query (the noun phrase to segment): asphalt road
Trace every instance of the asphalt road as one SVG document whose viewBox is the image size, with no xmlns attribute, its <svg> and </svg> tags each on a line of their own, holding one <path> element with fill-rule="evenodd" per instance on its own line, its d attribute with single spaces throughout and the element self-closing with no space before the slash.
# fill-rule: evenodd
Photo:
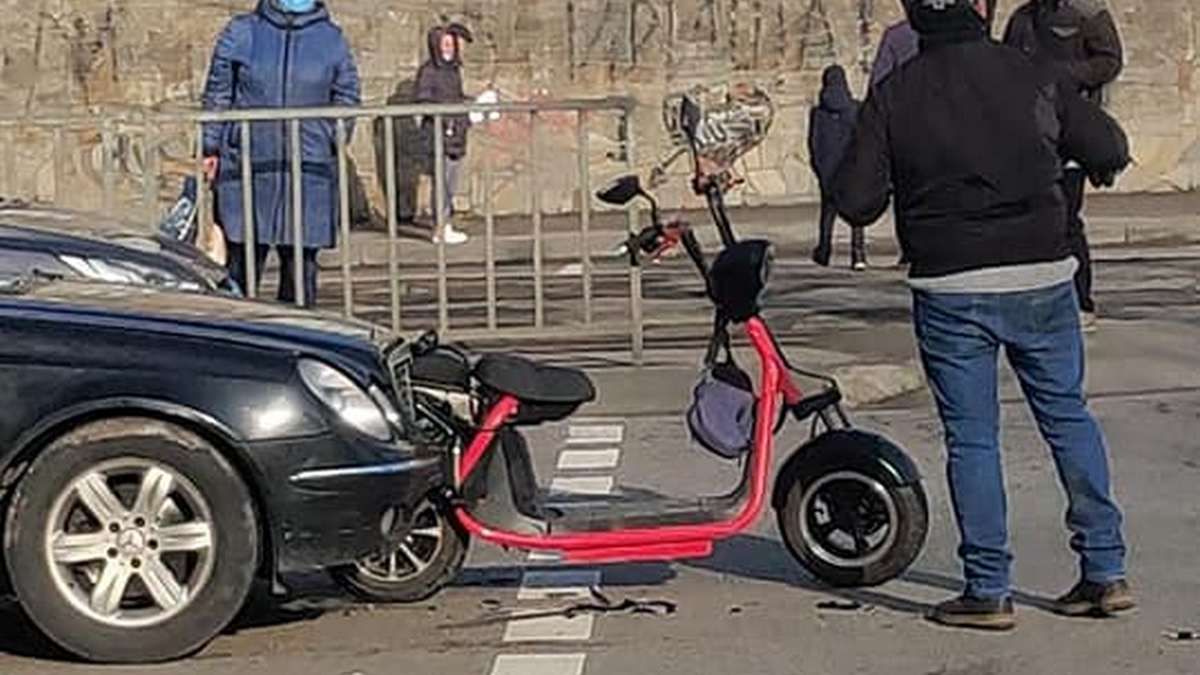
<svg viewBox="0 0 1200 675">
<path fill-rule="evenodd" d="M 259 598 L 229 632 L 191 660 L 143 669 L 103 669 L 64 662 L 37 637 L 10 602 L 0 612 L 0 674 L 135 672 L 182 674 L 287 672 L 292 675 L 495 673 L 549 674 L 838 673 L 993 675 L 1026 673 L 1190 675 L 1200 671 L 1200 642 L 1172 642 L 1163 633 L 1182 628 L 1200 629 L 1200 582 L 1195 573 L 1200 544 L 1200 445 L 1196 432 L 1200 427 L 1200 310 L 1194 260 L 1110 262 L 1100 268 L 1101 330 L 1089 339 L 1089 390 L 1112 447 L 1117 493 L 1127 513 L 1131 577 L 1143 605 L 1133 615 L 1106 621 L 1060 619 L 1045 611 L 1046 601 L 1073 583 L 1075 571 L 1062 522 L 1065 505 L 1051 463 L 1009 377 L 1006 381 L 1004 439 L 1015 555 L 1019 628 L 1008 636 L 984 635 L 934 628 L 920 618 L 927 605 L 957 591 L 956 539 L 941 471 L 940 430 L 925 393 L 855 413 L 859 425 L 883 432 L 909 448 L 926 476 L 932 515 L 930 538 L 922 556 L 903 579 L 866 592 L 832 592 L 811 581 L 781 546 L 772 514 L 765 514 L 757 529 L 722 544 L 711 559 L 668 565 L 633 565 L 586 569 L 559 580 L 598 580 L 600 592 L 615 603 L 627 598 L 671 603 L 646 606 L 644 612 L 584 612 L 567 621 L 560 612 L 581 602 L 581 597 L 530 592 L 532 570 L 556 570 L 486 546 L 475 547 L 462 578 L 430 602 L 410 607 L 356 606 L 321 579 L 313 578 L 310 597 L 281 605 Z M 679 495 L 722 492 L 735 478 L 735 469 L 688 445 L 679 415 L 674 411 L 695 374 L 681 368 L 658 371 L 651 401 L 637 378 L 607 369 L 599 377 L 616 389 L 575 426 L 619 428 L 621 437 L 599 446 L 617 452 L 615 468 L 580 472 L 557 469 L 560 454 L 580 449 L 566 424 L 535 430 L 532 440 L 542 479 L 585 478 L 576 487 L 614 482 Z M 775 292 L 773 316 L 777 326 L 814 322 L 796 342 L 835 345 L 841 352 L 896 359 L 912 350 L 904 325 L 905 292 L 888 272 L 862 278 L 859 285 L 811 287 L 818 277 L 800 269 Z M 801 443 L 803 430 L 793 429 L 780 438 L 781 454 Z"/>
</svg>

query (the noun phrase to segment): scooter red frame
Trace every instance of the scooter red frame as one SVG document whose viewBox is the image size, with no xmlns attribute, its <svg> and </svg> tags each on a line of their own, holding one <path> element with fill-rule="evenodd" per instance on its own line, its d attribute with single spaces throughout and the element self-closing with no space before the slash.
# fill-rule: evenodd
<svg viewBox="0 0 1200 675">
<path fill-rule="evenodd" d="M 464 529 L 475 537 L 504 547 L 530 550 L 559 551 L 566 562 L 609 562 L 658 561 L 705 557 L 712 553 L 714 542 L 743 532 L 759 520 L 768 497 L 768 485 L 774 451 L 775 433 L 773 421 L 778 419 L 781 400 L 790 407 L 802 400 L 801 390 L 794 383 L 767 324 L 758 316 L 745 323 L 746 334 L 760 361 L 761 373 L 753 447 L 750 454 L 749 493 L 739 512 L 731 519 L 708 523 L 623 529 L 600 532 L 530 535 L 494 528 L 476 519 L 466 507 L 458 506 L 454 515 Z M 459 462 L 456 479 L 460 488 L 489 452 L 494 452 L 498 432 L 517 415 L 521 402 L 513 395 L 502 395 L 484 415 L 483 422 Z"/>
</svg>

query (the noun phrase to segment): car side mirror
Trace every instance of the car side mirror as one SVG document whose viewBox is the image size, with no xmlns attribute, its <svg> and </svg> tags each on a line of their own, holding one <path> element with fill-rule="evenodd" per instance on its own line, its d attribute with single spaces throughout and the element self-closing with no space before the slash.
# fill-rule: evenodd
<svg viewBox="0 0 1200 675">
<path fill-rule="evenodd" d="M 619 177 L 613 181 L 607 186 L 596 193 L 597 198 L 604 203 L 617 206 L 622 206 L 627 204 L 635 198 L 644 194 L 639 177 L 631 174 Z"/>
</svg>

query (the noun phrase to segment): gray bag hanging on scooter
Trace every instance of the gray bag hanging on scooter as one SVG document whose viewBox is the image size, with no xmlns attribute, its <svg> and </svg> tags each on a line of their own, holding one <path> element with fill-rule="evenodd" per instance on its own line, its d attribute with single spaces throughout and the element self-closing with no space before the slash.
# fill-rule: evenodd
<svg viewBox="0 0 1200 675">
<path fill-rule="evenodd" d="M 750 376 L 737 365 L 732 356 L 727 335 L 723 328 L 719 328 L 710 347 L 705 371 L 693 391 L 693 398 L 687 414 L 687 421 L 693 438 L 711 452 L 725 459 L 740 459 L 750 450 L 753 440 L 757 399 Z M 716 354 L 723 342 L 726 360 L 718 362 Z"/>
</svg>

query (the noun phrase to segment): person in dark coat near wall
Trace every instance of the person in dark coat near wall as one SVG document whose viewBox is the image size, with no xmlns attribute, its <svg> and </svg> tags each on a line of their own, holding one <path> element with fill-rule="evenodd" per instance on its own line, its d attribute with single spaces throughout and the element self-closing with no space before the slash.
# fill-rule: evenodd
<svg viewBox="0 0 1200 675">
<path fill-rule="evenodd" d="M 811 109 L 809 122 L 808 143 L 811 165 L 820 185 L 821 198 L 818 243 L 811 256 L 818 265 L 829 266 L 832 251 L 833 231 L 837 215 L 837 209 L 832 196 L 832 181 L 852 139 L 860 105 L 851 95 L 844 70 L 840 65 L 832 65 L 824 70 L 818 104 Z M 851 249 L 851 267 L 856 270 L 866 269 L 865 234 L 862 228 L 852 228 Z"/>
<path fill-rule="evenodd" d="M 429 58 L 419 69 L 416 80 L 415 97 L 418 102 L 431 103 L 464 103 L 469 101 L 464 92 L 462 73 L 462 62 L 464 46 L 474 40 L 470 30 L 461 23 L 433 27 L 427 34 Z M 451 220 L 453 209 L 453 198 L 467 150 L 470 120 L 466 114 L 443 117 L 444 172 L 442 176 L 444 207 L 439 219 L 437 211 L 437 177 L 432 181 L 430 207 L 434 214 L 434 242 L 443 241 L 449 244 L 461 244 L 467 240 L 467 236 L 455 228 Z M 422 125 L 430 139 L 434 126 L 433 118 L 427 116 Z M 430 154 L 430 165 L 434 166 L 432 154 L 436 148 L 431 140 L 427 149 Z"/>
<path fill-rule="evenodd" d="M 835 181 L 835 198 L 842 216 L 853 225 L 868 226 L 885 213 L 894 194 L 900 214 L 898 233 L 910 255 L 914 325 L 919 351 L 944 427 L 947 452 L 946 473 L 961 542 L 958 552 L 966 581 L 962 595 L 938 604 L 928 618 L 944 625 L 1004 631 L 1015 626 L 1000 428 L 998 359 L 1002 351 L 1016 373 L 1043 438 L 1050 447 L 1068 505 L 1066 521 L 1078 560 L 1078 583 L 1054 602 L 1055 611 L 1070 616 L 1110 615 L 1137 605 L 1126 579 L 1123 515 L 1113 496 L 1106 440 L 1083 395 L 1085 354 L 1073 278 L 1078 263 L 1071 254 L 1062 179 L 1064 159 L 1078 162 L 1097 186 L 1110 186 L 1130 161 L 1127 137 L 1115 120 L 1073 90 L 1040 71 L 1018 51 L 991 41 L 987 32 L 990 8 L 984 0 L 908 0 L 906 11 L 921 36 L 921 55 L 877 86 L 864 104 L 854 139 Z"/>
<path fill-rule="evenodd" d="M 1113 19 L 1102 0 L 1032 0 L 1019 8 L 1011 17 L 1005 31 L 1004 43 L 1019 49 L 1033 60 L 1039 70 L 1060 81 L 1094 103 L 1103 104 L 1103 88 L 1116 79 L 1123 68 L 1123 46 Z M 1087 174 L 1077 163 L 1066 168 L 1064 177 L 1072 252 L 1080 263 L 1075 282 L 1085 329 L 1095 326 L 1096 307 L 1092 292 L 1092 274 L 1090 254 L 1082 212 Z"/>
<path fill-rule="evenodd" d="M 218 36 L 202 99 L 204 110 L 354 106 L 360 104 L 360 87 L 356 65 L 346 40 L 321 0 L 261 0 L 255 11 L 235 17 Z M 291 157 L 288 122 L 256 122 L 251 125 L 251 162 L 253 177 L 253 224 L 244 223 L 241 166 L 241 124 L 206 124 L 202 140 L 206 172 L 216 185 L 216 217 L 227 235 L 230 273 L 242 288 L 247 288 L 244 245 L 247 226 L 254 226 L 258 283 L 270 248 L 275 248 L 280 260 L 279 301 L 295 303 Z M 304 120 L 300 129 L 303 199 L 302 230 L 304 304 L 313 305 L 317 291 L 317 250 L 335 247 L 338 220 L 336 128 L 332 120 Z"/>
</svg>

